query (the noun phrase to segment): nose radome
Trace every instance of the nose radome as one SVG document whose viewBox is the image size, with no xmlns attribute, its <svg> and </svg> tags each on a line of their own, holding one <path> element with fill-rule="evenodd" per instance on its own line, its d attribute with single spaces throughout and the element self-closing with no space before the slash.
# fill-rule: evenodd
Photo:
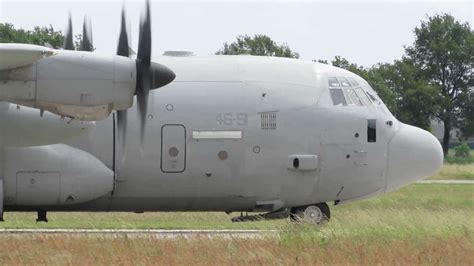
<svg viewBox="0 0 474 266">
<path fill-rule="evenodd" d="M 402 124 L 400 128 L 390 142 L 388 147 L 387 184 L 386 191 L 395 189 L 407 184 L 424 178 L 432 175 L 443 165 L 443 150 L 437 138 L 429 132 L 413 126 Z"/>
</svg>

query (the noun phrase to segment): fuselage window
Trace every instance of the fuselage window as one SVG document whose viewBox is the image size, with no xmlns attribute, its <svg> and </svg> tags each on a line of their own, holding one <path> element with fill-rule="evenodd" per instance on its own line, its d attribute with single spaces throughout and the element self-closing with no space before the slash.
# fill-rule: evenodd
<svg viewBox="0 0 474 266">
<path fill-rule="evenodd" d="M 372 143 L 376 142 L 376 120 L 374 119 L 368 119 L 367 122 L 367 141 Z"/>
</svg>

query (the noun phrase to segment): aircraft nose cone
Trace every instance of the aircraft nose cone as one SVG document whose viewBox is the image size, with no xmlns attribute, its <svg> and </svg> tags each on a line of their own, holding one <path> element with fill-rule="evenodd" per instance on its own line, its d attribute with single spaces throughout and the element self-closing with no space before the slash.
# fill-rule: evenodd
<svg viewBox="0 0 474 266">
<path fill-rule="evenodd" d="M 387 180 L 387 191 L 395 189 L 407 184 L 424 178 L 432 175 L 443 165 L 443 150 L 437 138 L 429 132 L 419 128 L 403 124 L 389 144 Z"/>
</svg>

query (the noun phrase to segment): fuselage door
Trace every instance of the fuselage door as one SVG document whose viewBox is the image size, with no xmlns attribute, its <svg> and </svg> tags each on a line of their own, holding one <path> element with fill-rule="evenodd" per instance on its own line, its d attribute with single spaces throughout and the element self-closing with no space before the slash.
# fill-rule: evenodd
<svg viewBox="0 0 474 266">
<path fill-rule="evenodd" d="M 185 171 L 186 165 L 186 128 L 182 125 L 173 125 L 164 125 L 162 128 L 161 162 L 161 168 L 162 172 L 169 173 L 180 173 Z"/>
</svg>

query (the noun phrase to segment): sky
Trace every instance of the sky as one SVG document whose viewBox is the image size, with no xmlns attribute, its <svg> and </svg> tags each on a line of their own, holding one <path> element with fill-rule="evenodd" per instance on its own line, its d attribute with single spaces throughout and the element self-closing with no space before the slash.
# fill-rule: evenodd
<svg viewBox="0 0 474 266">
<path fill-rule="evenodd" d="M 189 50 L 198 55 L 211 55 L 221 48 L 224 42 L 231 42 L 240 34 L 266 34 L 279 43 L 286 43 L 305 60 L 322 59 L 331 60 L 337 55 L 343 56 L 350 61 L 367 67 L 377 63 L 391 62 L 402 57 L 405 46 L 411 45 L 414 40 L 413 30 L 428 16 L 447 12 L 462 22 L 468 22 L 473 25 L 473 1 L 448 1 L 422 0 L 414 1 L 398 0 L 369 0 L 359 1 L 340 0 L 260 1 L 237 1 L 223 0 L 205 1 L 201 0 L 187 1 L 155 1 L 151 0 L 153 56 L 157 56 L 168 50 Z M 16 28 L 31 29 L 35 26 L 47 26 L 51 24 L 56 30 L 65 30 L 68 14 L 72 13 L 74 34 L 81 33 L 84 14 L 92 18 L 94 45 L 99 53 L 115 53 L 119 34 L 121 8 L 125 5 L 132 37 L 132 48 L 136 51 L 138 34 L 139 18 L 144 6 L 144 0 L 87 0 L 83 1 L 53 0 L 38 1 L 28 0 L 0 0 L 0 22 L 13 23 Z"/>
</svg>

